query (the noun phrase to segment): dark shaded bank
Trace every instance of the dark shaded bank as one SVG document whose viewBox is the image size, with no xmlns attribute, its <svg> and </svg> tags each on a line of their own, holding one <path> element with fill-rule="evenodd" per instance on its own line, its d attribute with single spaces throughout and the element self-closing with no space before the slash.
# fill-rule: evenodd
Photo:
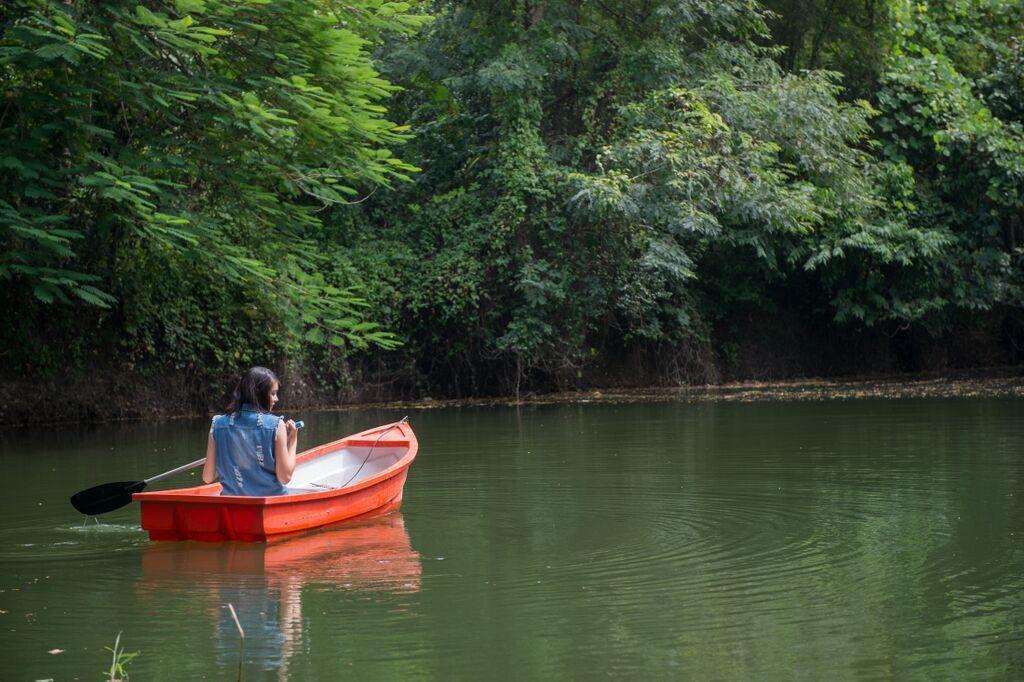
<svg viewBox="0 0 1024 682">
<path fill-rule="evenodd" d="M 771 312 L 757 311 L 721 324 L 709 343 L 675 347 L 635 345 L 628 349 L 605 348 L 584 366 L 556 363 L 524 373 L 511 363 L 481 356 L 474 362 L 463 362 L 426 353 L 415 355 L 410 347 L 348 358 L 329 352 L 308 352 L 297 358 L 252 357 L 236 360 L 240 370 L 254 363 L 271 367 L 282 377 L 282 411 L 395 403 L 420 405 L 594 399 L 594 391 L 627 399 L 674 396 L 720 397 L 741 388 L 747 396 L 752 389 L 770 397 L 776 386 L 785 393 L 795 386 L 823 386 L 817 396 L 878 380 L 900 395 L 902 385 L 922 387 L 922 381 L 939 381 L 934 390 L 949 390 L 953 395 L 1013 387 L 1024 372 L 1022 335 L 996 318 L 935 337 L 912 329 L 853 329 L 827 325 L 780 307 Z M 0 377 L 0 425 L 106 421 L 205 415 L 222 411 L 238 375 L 198 364 L 174 362 L 133 363 L 96 352 L 83 369 L 54 370 L 30 376 L 5 371 Z M 58 344 L 41 344 L 46 353 L 60 354 Z"/>
<path fill-rule="evenodd" d="M 554 390 L 524 392 L 519 395 L 460 396 L 432 395 L 401 381 L 386 380 L 380 372 L 374 373 L 363 368 L 348 375 L 349 386 L 333 389 L 312 383 L 309 375 L 294 369 L 282 373 L 285 387 L 281 409 L 285 413 L 306 409 L 349 409 L 371 405 L 425 409 L 453 406 L 683 400 L 730 400 L 734 401 L 995 396 L 1024 396 L 1024 364 L 918 372 L 881 371 L 828 377 L 724 380 L 712 383 L 645 384 L 626 381 L 630 375 L 623 367 L 605 383 Z M 221 411 L 226 400 L 227 385 L 214 387 L 184 373 L 158 374 L 124 368 L 64 379 L 11 379 L 0 382 L 0 427 L 67 422 L 95 422 L 204 416 Z"/>
<path fill-rule="evenodd" d="M 273 368 L 283 380 L 282 409 L 289 410 L 391 403 L 434 404 L 547 400 L 552 396 L 589 396 L 593 390 L 620 395 L 678 395 L 693 389 L 762 383 L 788 385 L 814 378 L 828 385 L 875 379 L 898 383 L 945 377 L 955 381 L 1018 377 L 1024 370 L 1024 323 L 1004 311 L 965 319 L 956 330 L 933 336 L 920 328 L 880 325 L 868 328 L 832 324 L 825 314 L 808 314 L 796 305 L 748 306 L 742 311 L 721 318 L 705 340 L 674 346 L 636 341 L 627 347 L 614 343 L 596 344 L 586 363 L 554 357 L 529 369 L 481 351 L 445 355 L 443 349 L 410 343 L 393 351 L 372 350 L 348 358 L 334 348 L 306 348 L 285 358 L 254 345 L 250 353 L 220 363 L 183 359 L 192 353 L 163 351 L 140 356 L 93 334 L 44 327 L 32 330 L 33 353 L 46 359 L 36 371 L 14 369 L 26 363 L 0 364 L 0 425 L 109 421 L 205 415 L 222 411 L 240 371 L 255 363 Z M 59 341 L 73 336 L 71 344 Z"/>
</svg>

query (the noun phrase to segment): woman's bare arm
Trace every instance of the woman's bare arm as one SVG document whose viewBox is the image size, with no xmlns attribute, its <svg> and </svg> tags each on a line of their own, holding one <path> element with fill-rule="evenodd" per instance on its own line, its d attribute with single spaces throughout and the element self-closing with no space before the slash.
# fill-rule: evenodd
<svg viewBox="0 0 1024 682">
<path fill-rule="evenodd" d="M 296 464 L 297 430 L 293 420 L 283 421 L 279 422 L 275 437 L 275 467 L 277 479 L 283 484 L 287 484 L 291 480 Z"/>
<path fill-rule="evenodd" d="M 208 440 L 206 455 L 206 460 L 203 469 L 202 478 L 205 483 L 212 483 L 217 479 L 216 466 L 216 448 L 214 438 L 211 430 Z"/>
</svg>

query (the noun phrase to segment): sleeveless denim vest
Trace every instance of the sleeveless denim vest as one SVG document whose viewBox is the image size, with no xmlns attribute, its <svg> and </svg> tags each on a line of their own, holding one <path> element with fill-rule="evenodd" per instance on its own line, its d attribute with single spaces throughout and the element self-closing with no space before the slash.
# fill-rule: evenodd
<svg viewBox="0 0 1024 682">
<path fill-rule="evenodd" d="M 239 412 L 214 416 L 211 430 L 216 448 L 216 470 L 223 489 L 221 495 L 270 496 L 286 494 L 286 488 L 276 478 L 274 449 L 275 433 L 282 417 L 258 411 L 251 404 L 245 403 Z"/>
</svg>

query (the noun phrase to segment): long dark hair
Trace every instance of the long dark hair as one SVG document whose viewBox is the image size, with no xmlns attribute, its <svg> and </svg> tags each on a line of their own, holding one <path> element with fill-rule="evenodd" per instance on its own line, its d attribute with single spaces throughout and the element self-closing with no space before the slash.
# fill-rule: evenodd
<svg viewBox="0 0 1024 682">
<path fill-rule="evenodd" d="M 261 411 L 270 412 L 270 393 L 275 383 L 280 383 L 276 375 L 270 370 L 264 367 L 255 366 L 249 369 L 239 381 L 233 392 L 231 401 L 227 407 L 227 411 L 236 413 L 241 410 L 243 404 L 251 404 Z"/>
</svg>

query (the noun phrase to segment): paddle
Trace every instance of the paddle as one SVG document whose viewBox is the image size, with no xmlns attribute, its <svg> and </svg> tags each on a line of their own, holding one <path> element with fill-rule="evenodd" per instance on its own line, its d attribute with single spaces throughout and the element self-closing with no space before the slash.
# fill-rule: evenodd
<svg viewBox="0 0 1024 682">
<path fill-rule="evenodd" d="M 141 481 L 128 481 L 105 483 L 76 493 L 70 499 L 72 506 L 78 511 L 83 514 L 94 516 L 112 511 L 127 505 L 132 501 L 132 493 L 141 492 L 148 484 L 203 465 L 206 457 Z"/>
<path fill-rule="evenodd" d="M 133 493 L 141 492 L 148 484 L 203 465 L 206 457 L 141 481 L 128 481 L 105 483 L 76 493 L 70 499 L 71 504 L 76 510 L 85 515 L 94 516 L 112 511 L 125 506 L 131 502 Z M 304 425 L 303 421 L 296 421 L 296 427 L 301 429 Z"/>
</svg>

